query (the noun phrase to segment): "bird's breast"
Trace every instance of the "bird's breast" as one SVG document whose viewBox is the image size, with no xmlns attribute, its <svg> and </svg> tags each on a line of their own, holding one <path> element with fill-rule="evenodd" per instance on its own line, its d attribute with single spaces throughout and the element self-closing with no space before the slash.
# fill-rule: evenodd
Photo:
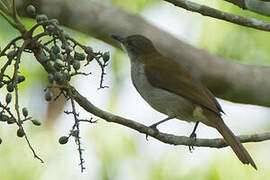
<svg viewBox="0 0 270 180">
<path fill-rule="evenodd" d="M 192 103 L 188 100 L 180 96 L 163 89 L 152 86 L 150 82 L 148 80 L 145 74 L 144 69 L 144 65 L 139 63 L 136 63 L 132 62 L 131 67 L 131 75 L 132 81 L 135 87 L 139 93 L 148 104 L 158 111 L 167 115 L 171 117 L 175 116 L 180 119 L 188 121 L 196 121 L 193 116 L 193 112 L 195 107 L 193 103 Z"/>
</svg>

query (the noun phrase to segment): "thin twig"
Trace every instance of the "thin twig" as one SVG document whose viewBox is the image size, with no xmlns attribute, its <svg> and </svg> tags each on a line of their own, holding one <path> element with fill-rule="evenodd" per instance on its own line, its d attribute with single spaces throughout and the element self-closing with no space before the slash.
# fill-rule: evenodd
<svg viewBox="0 0 270 180">
<path fill-rule="evenodd" d="M 269 0 L 223 0 L 225 1 L 233 4 L 243 9 L 251 11 L 265 16 L 270 16 L 270 5 Z"/>
<path fill-rule="evenodd" d="M 72 129 L 73 131 L 76 126 L 77 133 L 75 137 L 76 144 L 78 145 L 78 149 L 80 161 L 81 173 L 86 168 L 83 166 L 84 162 L 82 151 L 83 151 L 82 146 L 81 148 L 80 134 L 79 122 L 78 115 L 76 112 L 74 99 L 73 95 L 71 91 L 68 91 L 68 94 L 70 98 L 73 112 L 72 114 L 73 114 L 75 122 L 73 127 Z"/>
<path fill-rule="evenodd" d="M 24 137 L 26 140 L 28 145 L 32 152 L 34 156 L 34 158 L 38 158 L 36 159 L 40 160 L 41 163 L 45 163 L 44 162 L 36 153 L 29 140 L 26 133 L 25 133 Z"/>
<path fill-rule="evenodd" d="M 214 18 L 223 20 L 236 24 L 244 26 L 249 27 L 260 30 L 266 31 L 270 31 L 270 23 L 265 21 L 259 20 L 255 18 L 250 18 L 233 14 L 221 11 L 207 6 L 196 3 L 190 1 L 184 0 L 163 0 L 175 5 L 176 6 L 186 9 L 186 10 L 199 13 L 205 16 L 213 17 Z"/>
<path fill-rule="evenodd" d="M 22 46 L 19 48 L 17 56 L 15 65 L 14 66 L 14 72 L 13 76 L 14 80 L 15 96 L 15 110 L 17 114 L 17 121 L 16 121 L 19 127 L 23 129 L 24 133 L 25 131 L 22 125 L 22 123 L 23 123 L 20 117 L 19 107 L 18 86 L 18 72 L 19 66 L 21 55 L 23 51 L 30 41 L 29 40 L 25 40 Z M 24 135 L 25 140 L 26 138 L 27 143 L 33 154 L 35 159 L 36 158 L 39 159 L 41 162 L 42 163 L 44 162 L 36 153 L 31 144 L 28 138 L 26 132 Z"/>
<path fill-rule="evenodd" d="M 177 145 L 194 146 L 203 147 L 218 148 L 222 148 L 228 146 L 227 142 L 223 138 L 209 139 L 203 139 L 197 138 L 195 142 L 191 137 L 181 136 L 177 136 L 170 134 L 160 132 L 142 124 L 135 121 L 124 118 L 110 113 L 102 110 L 95 106 L 78 92 L 76 89 L 71 86 L 68 87 L 71 88 L 74 98 L 78 104 L 82 107 L 88 112 L 109 122 L 117 123 L 135 130 L 139 132 L 150 136 L 160 141 L 168 144 Z M 248 135 L 242 135 L 238 136 L 239 140 L 243 143 L 250 142 L 259 142 L 267 140 L 270 140 L 270 131 L 265 133 Z"/>
<path fill-rule="evenodd" d="M 18 93 L 18 73 L 19 65 L 22 53 L 25 48 L 29 42 L 30 41 L 25 40 L 22 46 L 19 48 L 18 53 L 16 57 L 16 61 L 14 65 L 14 72 L 13 77 L 14 81 L 13 82 L 15 90 L 15 110 L 17 114 L 17 120 L 20 126 L 22 122 L 21 121 L 19 109 L 19 105 L 18 98 L 19 100 Z"/>
</svg>

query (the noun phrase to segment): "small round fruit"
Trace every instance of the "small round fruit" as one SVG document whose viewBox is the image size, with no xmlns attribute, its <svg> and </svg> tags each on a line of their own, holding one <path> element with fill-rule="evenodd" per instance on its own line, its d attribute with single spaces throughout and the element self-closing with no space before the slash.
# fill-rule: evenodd
<svg viewBox="0 0 270 180">
<path fill-rule="evenodd" d="M 54 80 L 54 76 L 52 74 L 48 74 L 48 79 L 49 83 L 51 83 L 52 84 Z"/>
<path fill-rule="evenodd" d="M 26 134 L 25 133 L 22 127 L 19 127 L 18 131 L 17 129 L 17 135 L 18 137 L 22 137 Z"/>
<path fill-rule="evenodd" d="M 56 54 L 60 53 L 60 48 L 56 45 L 55 44 L 52 48 L 53 53 Z"/>
<path fill-rule="evenodd" d="M 41 124 L 41 122 L 37 120 L 31 120 L 32 123 L 36 126 L 40 126 Z"/>
<path fill-rule="evenodd" d="M 9 92 L 13 92 L 14 88 L 13 83 L 11 81 L 7 86 L 7 91 Z"/>
<path fill-rule="evenodd" d="M 66 144 L 68 142 L 69 138 L 70 137 L 65 136 L 61 136 L 63 137 L 60 137 L 58 141 L 59 141 L 60 144 Z"/>
<path fill-rule="evenodd" d="M 28 111 L 26 107 L 25 106 L 22 110 L 22 112 L 25 118 L 26 117 L 28 116 Z"/>
<path fill-rule="evenodd" d="M 109 52 L 105 52 L 102 57 L 105 63 L 108 61 L 109 61 L 110 57 L 110 56 Z"/>
<path fill-rule="evenodd" d="M 80 68 L 80 62 L 78 60 L 74 60 L 72 65 L 75 70 L 79 70 Z"/>
<path fill-rule="evenodd" d="M 3 113 L 1 113 L 0 116 L 0 121 L 6 122 L 7 120 L 8 122 L 9 117 Z"/>
<path fill-rule="evenodd" d="M 10 51 L 7 55 L 7 58 L 10 60 L 14 58 L 15 57 L 17 52 L 14 50 Z"/>
<path fill-rule="evenodd" d="M 39 61 L 42 63 L 47 63 L 45 62 L 49 61 L 49 57 L 45 56 L 47 55 L 41 54 L 39 57 Z"/>
<path fill-rule="evenodd" d="M 26 9 L 26 10 L 29 15 L 33 15 L 32 16 L 36 14 L 36 8 L 32 5 L 28 5 Z"/>
<path fill-rule="evenodd" d="M 81 61 L 83 61 L 85 59 L 85 55 L 86 54 L 82 53 L 75 52 L 74 57 L 74 59 Z"/>
<path fill-rule="evenodd" d="M 52 100 L 53 96 L 52 92 L 49 90 L 45 93 L 45 100 L 49 102 L 50 101 Z"/>
<path fill-rule="evenodd" d="M 61 72 L 56 72 L 54 75 L 54 80 L 57 82 L 61 82 L 63 80 L 63 76 Z"/>
<path fill-rule="evenodd" d="M 6 103 L 9 104 L 10 103 L 12 99 L 12 95 L 9 93 L 7 93 L 6 98 Z"/>
<path fill-rule="evenodd" d="M 48 19 L 47 15 L 43 14 L 39 14 L 41 15 L 37 15 L 36 18 L 37 22 L 47 21 Z"/>
<path fill-rule="evenodd" d="M 89 46 L 88 45 L 85 49 L 85 52 L 88 54 L 93 53 L 93 49 Z"/>
<path fill-rule="evenodd" d="M 55 69 L 59 71 L 59 69 L 60 71 L 63 66 L 64 68 L 64 64 L 63 61 L 59 60 L 61 59 L 56 59 L 54 63 L 54 65 Z"/>
<path fill-rule="evenodd" d="M 18 83 L 20 83 L 24 81 L 25 81 L 25 77 L 23 76 L 18 76 Z"/>
<path fill-rule="evenodd" d="M 69 46 L 67 45 L 65 48 L 67 54 L 70 54 L 73 49 Z"/>
</svg>

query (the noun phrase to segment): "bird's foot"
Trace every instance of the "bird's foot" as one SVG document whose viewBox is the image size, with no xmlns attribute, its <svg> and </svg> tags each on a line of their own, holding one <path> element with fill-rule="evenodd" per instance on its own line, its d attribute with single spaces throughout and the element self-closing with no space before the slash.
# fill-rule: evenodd
<svg viewBox="0 0 270 180">
<path fill-rule="evenodd" d="M 158 132 L 157 126 L 159 125 L 156 123 L 155 123 L 149 126 L 148 127 L 152 129 L 157 132 Z M 146 139 L 148 142 L 148 134 L 146 134 Z"/>
<path fill-rule="evenodd" d="M 193 131 L 189 137 L 192 139 L 190 140 L 194 140 L 194 143 L 196 141 L 197 137 L 196 133 L 194 132 Z M 192 150 L 194 150 L 195 149 L 193 145 L 189 145 L 189 150 L 192 154 Z"/>
<path fill-rule="evenodd" d="M 157 126 L 160 124 L 165 122 L 174 118 L 176 118 L 176 116 L 172 116 L 171 118 L 170 116 L 166 118 L 153 124 L 148 127 L 151 128 L 154 130 L 156 131 L 154 132 L 158 132 Z M 148 140 L 148 133 L 146 136 L 146 140 Z"/>
</svg>

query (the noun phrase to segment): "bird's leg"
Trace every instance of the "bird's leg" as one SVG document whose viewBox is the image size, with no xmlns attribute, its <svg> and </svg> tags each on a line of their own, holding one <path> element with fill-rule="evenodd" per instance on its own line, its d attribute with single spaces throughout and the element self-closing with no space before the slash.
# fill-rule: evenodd
<svg viewBox="0 0 270 180">
<path fill-rule="evenodd" d="M 197 135 L 196 134 L 196 130 L 198 126 L 199 122 L 200 121 L 197 121 L 192 132 L 190 136 L 190 138 L 195 140 L 196 142 Z M 194 146 L 192 145 L 189 146 L 189 150 L 191 153 L 193 149 L 194 151 Z"/>
<path fill-rule="evenodd" d="M 172 119 L 176 117 L 175 116 L 173 117 L 168 117 L 151 125 L 148 127 L 155 129 L 157 129 L 157 126 L 160 124 Z"/>
<path fill-rule="evenodd" d="M 172 116 L 174 117 L 168 117 L 151 125 L 148 127 L 154 129 L 154 130 L 158 130 L 157 127 L 158 125 L 172 119 L 176 118 L 176 116 Z M 148 140 L 148 134 L 146 134 L 146 140 Z"/>
</svg>

